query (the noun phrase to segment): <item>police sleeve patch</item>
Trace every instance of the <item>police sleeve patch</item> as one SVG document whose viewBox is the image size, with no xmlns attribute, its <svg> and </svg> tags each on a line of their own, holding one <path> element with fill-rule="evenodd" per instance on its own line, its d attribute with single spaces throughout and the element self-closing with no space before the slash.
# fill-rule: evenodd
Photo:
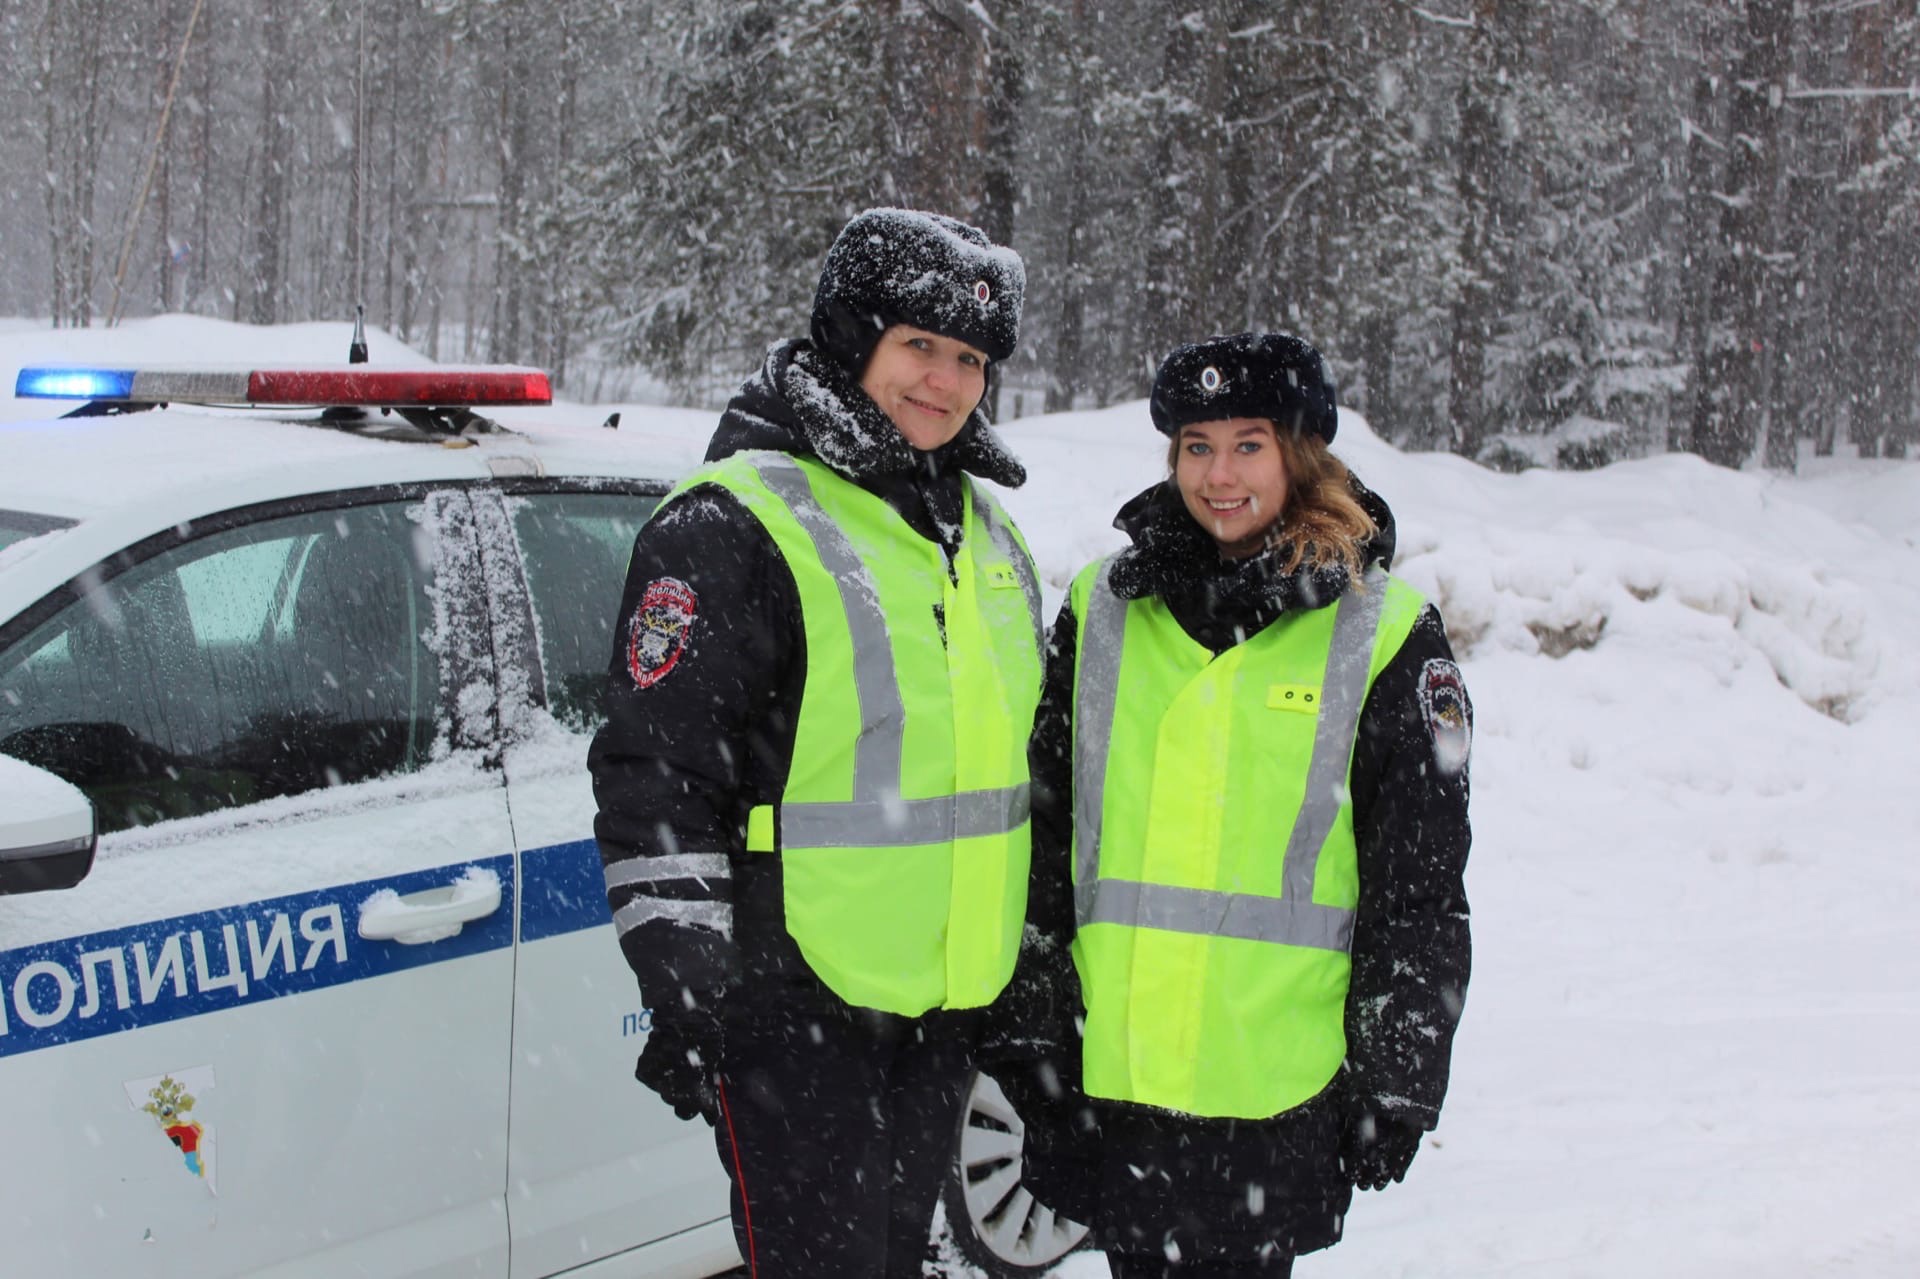
<svg viewBox="0 0 1920 1279">
<path fill-rule="evenodd" d="M 1433 742 L 1436 761 L 1444 773 L 1458 776 L 1468 765 L 1472 734 L 1472 709 L 1459 668 L 1452 660 L 1431 657 L 1424 665 L 1418 684 L 1418 695 L 1424 721 Z"/>
<path fill-rule="evenodd" d="M 646 587 L 629 623 L 627 642 L 627 663 L 630 675 L 638 688 L 649 688 L 661 681 L 675 668 L 685 651 L 690 631 L 697 615 L 697 595 L 685 582 L 673 577 L 661 577 Z"/>
</svg>

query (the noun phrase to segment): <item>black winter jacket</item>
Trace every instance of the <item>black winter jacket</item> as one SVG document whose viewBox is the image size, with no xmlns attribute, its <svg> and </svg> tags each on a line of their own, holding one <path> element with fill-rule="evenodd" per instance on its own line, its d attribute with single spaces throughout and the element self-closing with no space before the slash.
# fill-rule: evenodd
<svg viewBox="0 0 1920 1279">
<path fill-rule="evenodd" d="M 1265 1246 L 1296 1255 L 1336 1243 L 1352 1190 L 1338 1159 L 1342 1130 L 1362 1105 L 1430 1130 L 1437 1122 L 1470 967 L 1469 920 L 1463 880 L 1470 839 L 1465 755 L 1472 716 L 1440 617 L 1430 604 L 1374 684 L 1363 709 L 1351 772 L 1361 891 L 1354 933 L 1345 1067 L 1326 1091 L 1295 1109 L 1263 1121 L 1209 1119 L 1124 1103 L 1092 1101 L 1098 1133 L 1070 1140 L 1057 1128 L 1052 1144 L 1073 1146 L 1075 1175 L 1090 1178 L 1097 1236 L 1106 1246 L 1150 1252 L 1172 1242 L 1185 1258 L 1245 1259 Z M 1290 611 L 1333 604 L 1349 583 L 1344 567 L 1280 573 L 1278 552 L 1225 563 L 1170 484 L 1162 483 L 1127 503 L 1115 521 L 1134 543 L 1116 557 L 1110 580 L 1123 598 L 1159 595 L 1187 634 L 1218 654 Z M 1042 986 L 1078 990 L 1067 952 L 1073 929 L 1069 866 L 1073 796 L 1071 720 L 1077 625 L 1070 598 L 1050 634 L 1046 679 L 1032 742 L 1034 857 L 1027 945 L 1011 1006 L 1060 1006 Z M 1394 547 L 1393 519 L 1384 502 L 1355 482 L 1355 492 L 1381 528 L 1366 557 L 1389 565 Z M 1459 713 L 1437 748 L 1431 700 L 1448 692 Z M 1045 1037 L 1073 1040 L 1072 1028 L 1058 1024 Z"/>
<path fill-rule="evenodd" d="M 588 756 L 598 810 L 595 828 L 616 920 L 628 924 L 619 939 L 659 1028 L 694 1009 L 711 1015 L 730 989 L 757 1003 L 781 1003 L 797 986 L 831 999 L 785 930 L 780 857 L 745 853 L 745 822 L 752 806 L 776 802 L 785 787 L 807 671 L 798 588 L 772 537 L 729 491 L 703 483 L 678 494 L 651 518 L 636 539 L 620 610 L 605 699 L 606 720 Z M 944 547 L 950 562 L 962 533 L 962 472 L 1017 487 L 1026 476 L 977 411 L 953 442 L 929 453 L 914 449 L 858 385 L 803 341 L 777 344 L 731 402 L 707 450 L 709 463 L 752 449 L 818 459 L 889 503 L 917 535 Z M 661 597 L 675 601 L 682 624 L 634 645 L 636 614 Z"/>
</svg>

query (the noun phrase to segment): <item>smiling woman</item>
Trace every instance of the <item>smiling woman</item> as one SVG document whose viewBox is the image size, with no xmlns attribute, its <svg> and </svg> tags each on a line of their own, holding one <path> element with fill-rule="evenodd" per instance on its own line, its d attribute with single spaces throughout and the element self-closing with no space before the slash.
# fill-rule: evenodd
<svg viewBox="0 0 1920 1279">
<path fill-rule="evenodd" d="M 600 810 L 596 830 L 615 927 L 654 1020 L 635 1073 L 682 1117 L 713 1123 L 718 1157 L 732 1180 L 735 1239 L 759 1279 L 809 1279 L 820 1274 L 919 1277 L 984 1014 L 1013 969 L 1028 862 L 1026 739 L 1040 680 L 1040 591 L 1029 553 L 984 480 L 1016 488 L 1026 477 L 980 410 L 988 364 L 1014 352 L 1025 280 L 1019 257 L 957 219 L 905 210 L 871 209 L 849 222 L 827 252 L 806 339 L 776 344 L 727 409 L 700 469 L 668 495 L 635 540 L 605 692 L 606 719 L 589 756 Z"/>
<path fill-rule="evenodd" d="M 884 330 L 870 357 L 859 384 L 915 449 L 930 451 L 951 442 L 965 425 L 984 394 L 988 355 L 967 343 L 906 324 L 895 324 Z"/>
<path fill-rule="evenodd" d="M 1289 474 L 1271 421 L 1264 418 L 1234 418 L 1219 421 L 1191 423 L 1181 428 L 1172 444 L 1174 477 L 1190 515 L 1219 542 L 1224 558 L 1242 558 L 1258 551 L 1281 514 L 1286 497 Z"/>
<path fill-rule="evenodd" d="M 1436 609 L 1386 570 L 1394 550 L 1391 513 L 1327 451 L 1338 424 L 1333 388 L 1317 350 L 1289 334 L 1238 334 L 1176 349 L 1161 365 L 1150 402 L 1154 425 L 1170 438 L 1170 476 L 1126 504 L 1116 522 L 1134 545 L 1079 572 L 1049 640 L 1047 678 L 1032 740 L 1034 855 L 1029 941 L 1013 997 L 1051 1015 L 1032 1037 L 1064 1048 L 1047 1067 L 996 1076 L 1026 1123 L 1028 1180 L 1091 1224 L 1115 1278 L 1253 1273 L 1285 1279 L 1294 1257 L 1338 1242 L 1354 1188 L 1379 1189 L 1402 1178 L 1439 1111 L 1469 963 L 1464 877 L 1471 708 Z M 1168 1008 L 1188 1009 L 1179 1033 L 1146 1040 L 1131 1031 Z"/>
</svg>

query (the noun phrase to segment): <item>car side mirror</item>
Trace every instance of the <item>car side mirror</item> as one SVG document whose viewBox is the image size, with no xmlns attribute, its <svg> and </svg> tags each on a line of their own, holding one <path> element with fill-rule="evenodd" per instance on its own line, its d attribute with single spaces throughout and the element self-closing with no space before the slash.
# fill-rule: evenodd
<svg viewBox="0 0 1920 1279">
<path fill-rule="evenodd" d="M 0 895 L 66 889 L 78 884 L 90 871 L 98 843 L 93 804 L 79 789 L 49 771 L 0 754 Z"/>
</svg>

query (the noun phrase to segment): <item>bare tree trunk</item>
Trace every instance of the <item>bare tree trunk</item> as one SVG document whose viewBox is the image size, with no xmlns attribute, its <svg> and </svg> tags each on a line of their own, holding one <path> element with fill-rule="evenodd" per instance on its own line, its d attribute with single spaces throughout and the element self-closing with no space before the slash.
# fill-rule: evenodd
<svg viewBox="0 0 1920 1279">
<path fill-rule="evenodd" d="M 96 183 L 105 129 L 101 84 L 104 74 L 101 44 L 105 14 L 90 12 L 79 15 L 86 28 L 82 35 L 83 63 L 86 87 L 85 104 L 74 166 L 75 212 L 81 233 L 71 241 L 78 249 L 74 277 L 79 283 L 73 316 L 76 326 L 85 327 L 91 325 L 93 305 Z"/>
<path fill-rule="evenodd" d="M 526 285 L 520 250 L 520 226 L 527 189 L 527 169 L 531 163 L 533 50 L 523 5 L 516 1 L 502 6 L 501 31 L 505 54 L 497 129 L 500 170 L 497 191 L 494 274 L 490 310 L 492 325 L 488 348 L 490 360 L 507 361 L 520 358 L 523 344 L 522 315 Z"/>
<path fill-rule="evenodd" d="M 1843 181 L 1886 160 L 1887 108 L 1885 98 L 1867 98 L 1846 105 L 1847 133 L 1842 154 L 1839 237 L 1845 248 L 1837 255 L 1832 326 L 1836 332 L 1821 362 L 1835 371 L 1835 399 L 1845 404 L 1853 441 L 1869 454 L 1880 454 L 1912 430 L 1909 388 L 1915 345 L 1915 309 L 1911 299 L 1915 254 L 1911 233 L 1888 232 L 1895 219 L 1892 196 L 1885 184 Z M 1860 87 L 1889 85 L 1903 73 L 1888 60 L 1888 33 L 1896 18 L 1885 6 L 1856 8 L 1848 17 L 1847 55 L 1851 82 Z M 1911 15 L 1912 0 L 1902 5 Z"/>
<path fill-rule="evenodd" d="M 362 305 L 366 302 L 366 276 L 369 166 L 367 153 L 369 148 L 367 97 L 372 88 L 368 80 L 368 45 L 366 27 L 366 0 L 361 0 L 352 16 L 355 52 L 351 91 L 353 115 L 351 158 L 353 169 L 349 184 L 350 197 L 347 219 L 348 258 L 351 264 L 352 277 L 348 291 L 351 304 Z"/>
<path fill-rule="evenodd" d="M 287 17 L 284 0 L 264 0 L 262 25 L 266 38 L 266 56 L 262 81 L 259 202 L 256 206 L 249 257 L 249 302 L 245 318 L 253 324 L 273 324 L 281 318 L 285 249 L 282 232 L 288 218 L 288 196 L 293 147 L 293 131 L 287 113 L 285 77 L 292 71 L 287 44 Z"/>
<path fill-rule="evenodd" d="M 978 218 L 980 226 L 996 243 L 1011 244 L 1015 235 L 1020 163 L 1025 149 L 1026 133 L 1022 126 L 1025 97 L 1026 60 L 1015 36 L 1026 0 L 1005 0 L 999 7 L 996 25 L 983 33 L 988 64 L 989 92 L 985 121 L 985 171 Z"/>
<path fill-rule="evenodd" d="M 57 328 L 68 322 L 71 285 L 68 274 L 68 219 L 66 209 L 72 197 L 61 180 L 62 141 L 58 89 L 62 76 L 56 73 L 54 54 L 61 29 L 58 18 L 62 5 L 61 0 L 48 0 L 41 25 L 36 94 L 41 103 L 46 180 L 42 188 L 48 224 L 51 277 L 50 314 L 52 324 Z"/>
<path fill-rule="evenodd" d="M 1752 458 L 1762 438 L 1776 290 L 1769 258 L 1774 248 L 1773 206 L 1780 173 L 1780 139 L 1793 13 L 1791 0 L 1747 0 L 1737 72 L 1733 76 L 1725 189 L 1722 194 L 1721 238 L 1728 250 L 1715 275 L 1710 300 L 1712 329 L 1703 382 L 1695 396 L 1694 448 L 1711 462 L 1738 467 Z"/>
<path fill-rule="evenodd" d="M 1717 270 L 1718 243 L 1715 193 L 1718 156 L 1725 148 L 1721 141 L 1720 96 L 1726 69 L 1720 62 L 1721 24 L 1717 16 L 1701 16 L 1697 32 L 1698 65 L 1693 79 L 1690 111 L 1683 122 L 1685 153 L 1684 239 L 1676 346 L 1689 360 L 1691 393 L 1696 410 L 1707 373 L 1712 316 L 1709 297 L 1710 283 Z M 1691 429 L 1694 413 L 1689 411 L 1685 436 L 1670 439 L 1670 447 L 1692 448 Z"/>
<path fill-rule="evenodd" d="M 556 172 L 567 173 L 574 157 L 578 95 L 583 59 L 577 10 L 571 0 L 559 4 L 560 42 L 557 112 L 555 135 Z M 541 312 L 539 341 L 535 353 L 536 360 L 549 369 L 556 382 L 564 381 L 569 352 L 570 303 L 574 293 L 574 281 L 568 277 L 558 255 L 549 248 L 543 251 L 542 277 L 547 301 Z"/>
<path fill-rule="evenodd" d="M 196 30 L 195 39 L 199 46 L 195 53 L 200 69 L 200 100 L 203 105 L 198 114 L 191 161 L 195 176 L 193 237 L 187 247 L 187 267 L 181 308 L 188 309 L 210 288 L 215 266 L 212 251 L 210 219 L 211 194 L 216 190 L 214 175 L 214 154 L 211 136 L 213 113 L 210 107 L 215 80 L 212 52 L 213 45 L 208 33 L 212 23 L 203 23 Z"/>
<path fill-rule="evenodd" d="M 1468 66 L 1459 90 L 1460 133 L 1457 171 L 1462 227 L 1458 253 L 1460 277 L 1452 306 L 1449 375 L 1449 408 L 1452 451 L 1468 458 L 1477 457 L 1492 433 L 1491 414 L 1487 399 L 1487 356 L 1492 343 L 1506 268 L 1497 238 L 1499 213 L 1498 187 L 1506 175 L 1499 121 L 1508 78 L 1517 69 L 1509 65 L 1501 25 L 1506 16 L 1501 0 L 1473 0 L 1475 26 L 1468 40 Z"/>
<path fill-rule="evenodd" d="M 172 130 L 170 113 L 158 141 L 158 159 L 155 177 L 157 188 L 154 193 L 157 228 L 157 310 L 162 313 L 170 310 L 174 291 L 174 271 L 170 157 Z M 156 61 L 156 98 L 168 94 L 173 82 L 173 65 L 176 55 L 172 0 L 160 0 L 159 52 Z"/>
<path fill-rule="evenodd" d="M 1362 366 L 1365 372 L 1366 392 L 1363 408 L 1370 424 L 1381 438 L 1391 440 L 1395 438 L 1398 416 L 1394 395 L 1394 350 L 1397 326 L 1391 314 L 1380 308 L 1361 322 Z"/>
<path fill-rule="evenodd" d="M 1067 154 L 1060 161 L 1065 170 L 1059 193 L 1064 222 L 1059 237 L 1061 259 L 1048 291 L 1059 298 L 1042 408 L 1047 413 L 1070 411 L 1088 383 L 1084 341 L 1087 284 L 1083 259 L 1084 241 L 1092 194 L 1088 189 L 1091 135 L 1088 76 L 1080 58 L 1070 56 L 1056 63 L 1067 80 L 1065 106 Z M 1088 45 L 1089 0 L 1072 0 L 1064 26 L 1075 46 Z"/>
<path fill-rule="evenodd" d="M 99 0 L 48 0 L 40 32 L 37 94 L 43 105 L 45 196 L 52 278 L 51 319 L 56 326 L 86 326 L 91 322 L 93 305 L 96 178 L 111 116 L 103 97 L 107 86 L 103 41 L 110 22 Z"/>
<path fill-rule="evenodd" d="M 961 0 L 894 0 L 896 14 L 888 27 L 883 62 L 886 84 L 886 118 L 891 130 L 886 165 L 896 196 L 902 203 L 971 220 L 983 217 L 990 91 L 986 35 L 979 20 Z"/>
</svg>

